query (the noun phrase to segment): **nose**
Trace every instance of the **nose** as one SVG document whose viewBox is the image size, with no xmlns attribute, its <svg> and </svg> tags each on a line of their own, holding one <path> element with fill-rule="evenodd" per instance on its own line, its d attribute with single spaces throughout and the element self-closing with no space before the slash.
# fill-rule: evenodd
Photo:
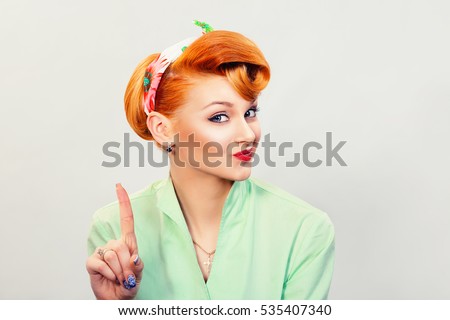
<svg viewBox="0 0 450 320">
<path fill-rule="evenodd" d="M 235 130 L 236 134 L 235 138 L 235 142 L 240 144 L 241 143 L 246 143 L 250 144 L 254 142 L 256 138 L 256 135 L 254 131 L 244 117 L 237 122 Z"/>
</svg>

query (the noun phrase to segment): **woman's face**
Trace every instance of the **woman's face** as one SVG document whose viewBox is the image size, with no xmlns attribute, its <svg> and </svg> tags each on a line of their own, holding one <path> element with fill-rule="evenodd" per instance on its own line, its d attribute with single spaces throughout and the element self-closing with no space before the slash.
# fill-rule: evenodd
<svg viewBox="0 0 450 320">
<path fill-rule="evenodd" d="M 252 156 L 260 139 L 261 133 L 259 120 L 256 115 L 257 109 L 256 101 L 248 101 L 242 98 L 234 89 L 225 76 L 209 75 L 197 79 L 189 91 L 186 102 L 177 112 L 175 134 L 178 132 L 179 136 L 174 138 L 175 147 L 174 160 L 176 166 L 184 166 L 190 170 L 196 170 L 230 180 L 245 180 L 251 175 Z M 244 155 L 235 155 L 242 150 Z M 252 153 L 245 153 L 248 149 Z"/>
</svg>

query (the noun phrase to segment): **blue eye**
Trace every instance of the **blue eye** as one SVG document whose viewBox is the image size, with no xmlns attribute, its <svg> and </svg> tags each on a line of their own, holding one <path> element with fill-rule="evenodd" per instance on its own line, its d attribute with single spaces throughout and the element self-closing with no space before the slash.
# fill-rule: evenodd
<svg viewBox="0 0 450 320">
<path fill-rule="evenodd" d="M 255 106 L 251 108 L 245 113 L 246 118 L 247 117 L 256 117 L 256 113 L 260 111 L 260 109 L 256 106 Z"/>
<path fill-rule="evenodd" d="M 228 118 L 228 116 L 224 114 L 218 114 L 216 115 L 212 116 L 214 117 L 209 118 L 210 121 L 220 123 L 228 121 L 228 120 L 221 121 L 224 117 Z"/>
</svg>

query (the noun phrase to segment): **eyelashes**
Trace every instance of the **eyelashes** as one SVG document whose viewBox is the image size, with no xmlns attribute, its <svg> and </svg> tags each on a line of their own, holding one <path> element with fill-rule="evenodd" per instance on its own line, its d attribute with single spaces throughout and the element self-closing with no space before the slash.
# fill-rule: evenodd
<svg viewBox="0 0 450 320">
<path fill-rule="evenodd" d="M 223 120 L 229 118 L 227 114 L 225 113 L 221 113 L 217 114 L 208 119 L 209 121 L 213 122 L 220 123 L 228 121 L 229 120 Z M 247 117 L 251 118 L 256 117 L 257 114 L 260 110 L 261 109 L 257 106 L 253 106 L 247 110 L 244 116 Z M 247 114 L 252 113 L 253 111 L 253 115 L 249 115 Z"/>
<path fill-rule="evenodd" d="M 247 112 L 249 111 L 253 111 L 255 113 L 255 117 L 257 112 L 258 113 L 260 110 L 261 109 L 257 106 L 253 106 L 255 107 L 251 107 Z"/>
</svg>

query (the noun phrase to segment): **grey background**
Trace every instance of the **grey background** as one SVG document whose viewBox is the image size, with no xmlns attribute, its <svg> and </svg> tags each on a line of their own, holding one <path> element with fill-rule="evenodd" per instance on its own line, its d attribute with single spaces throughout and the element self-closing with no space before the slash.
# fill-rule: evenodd
<svg viewBox="0 0 450 320">
<path fill-rule="evenodd" d="M 115 183 L 120 181 L 131 194 L 167 175 L 168 168 L 139 167 L 135 155 L 130 167 L 104 168 L 100 163 L 111 160 L 102 154 L 102 145 L 109 141 L 123 142 L 125 133 L 130 132 L 132 141 L 142 141 L 127 125 L 122 104 L 125 87 L 134 68 L 141 59 L 182 39 L 198 34 L 201 30 L 190 23 L 194 19 L 209 22 L 214 28 L 240 32 L 257 42 L 272 67 L 272 80 L 260 100 L 263 135 L 269 133 L 275 142 L 292 141 L 294 146 L 284 157 L 273 155 L 277 167 L 262 164 L 255 168 L 252 175 L 278 185 L 328 213 L 335 225 L 337 246 L 335 272 L 330 294 L 330 299 L 450 299 L 449 143 L 450 99 L 449 27 L 450 5 L 448 1 L 229 1 L 224 2 L 206 1 L 6 1 L 0 1 L 0 160 L 2 221 L 0 225 L 0 299 L 93 299 L 85 268 L 87 231 L 94 210 L 115 200 Z M 347 140 L 340 154 L 348 165 L 288 167 L 284 164 L 310 140 L 325 144 L 326 132 L 332 132 L 334 144 Z M 323 149 L 310 153 L 313 158 L 324 159 Z"/>
</svg>

